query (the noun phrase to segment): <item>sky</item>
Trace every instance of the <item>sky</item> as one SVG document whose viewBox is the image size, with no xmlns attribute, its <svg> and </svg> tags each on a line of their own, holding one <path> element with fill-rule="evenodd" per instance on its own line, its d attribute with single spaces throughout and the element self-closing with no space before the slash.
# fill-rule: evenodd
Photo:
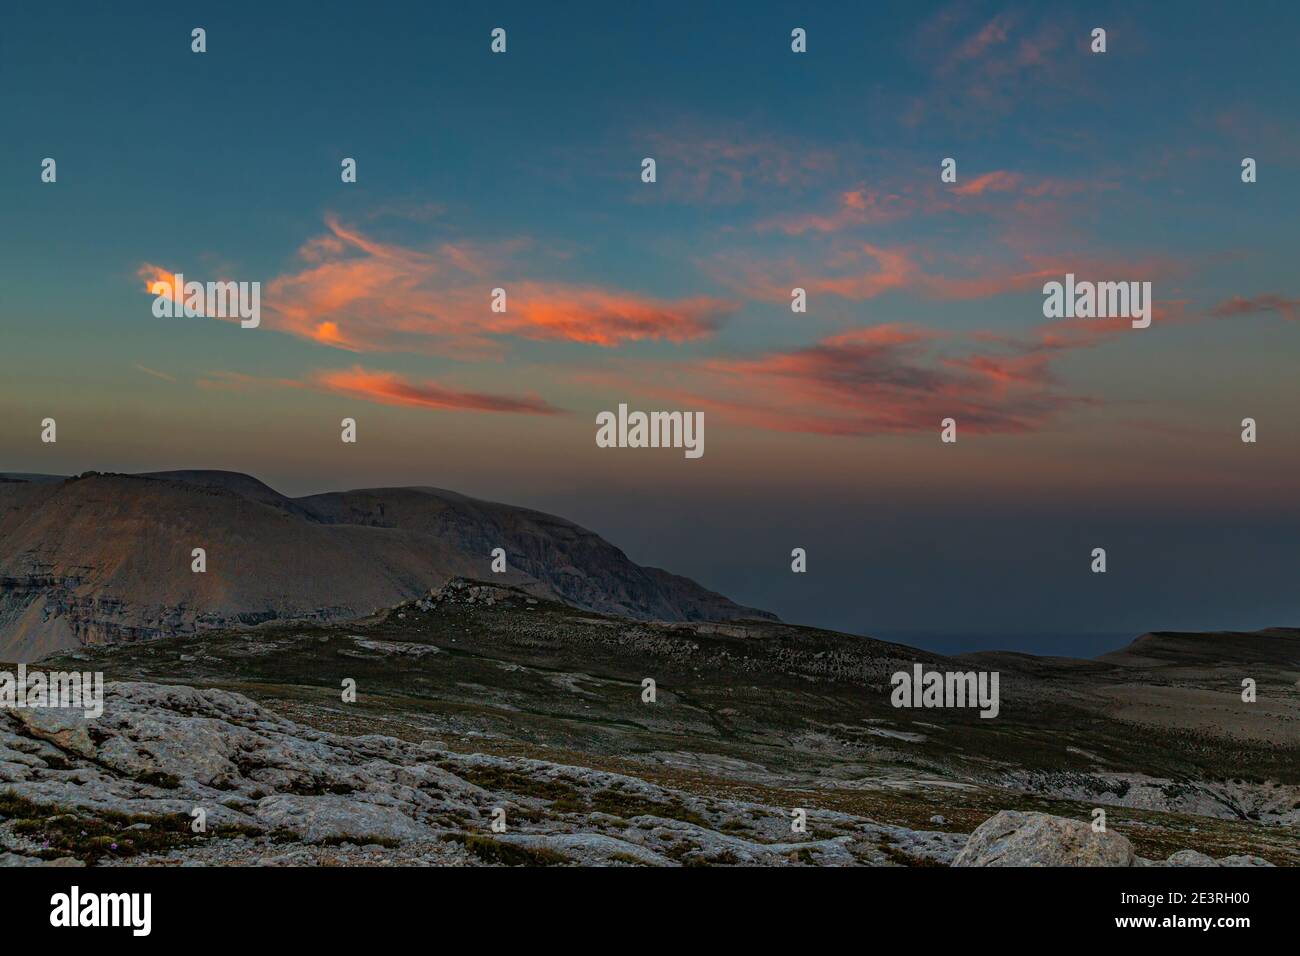
<svg viewBox="0 0 1300 956">
<path fill-rule="evenodd" d="M 1295 241 L 1300 201 L 1298 8 L 1286 3 L 963 3 L 473 4 L 26 4 L 0 13 L 0 470 L 51 473 L 217 468 L 251 473 L 289 495 L 385 485 L 429 485 L 555 512 L 605 535 L 638 562 L 667 568 L 788 620 L 943 647 L 997 646 L 1070 654 L 1098 636 L 1300 624 L 1300 294 Z M 706 453 L 596 446 L 596 414 L 618 408 L 704 412 Z M 260 282 L 261 325 L 214 317 L 156 318 L 150 283 L 178 271 L 191 280 Z M 1151 282 L 1154 320 L 1044 318 L 1042 285 L 1070 273 L 1082 280 Z M 357 420 L 357 443 L 340 442 L 341 418 Z M 58 443 L 40 441 L 44 417 L 58 421 Z M 807 549 L 807 573 L 790 571 L 794 547 Z M 1243 418 L 1256 419 L 1257 442 L 1241 441 Z M 941 442 L 941 420 L 952 417 L 958 441 Z M 807 312 L 791 311 L 793 288 L 806 290 Z M 506 289 L 506 312 L 491 311 L 492 289 Z M 206 53 L 191 51 L 193 28 L 206 30 Z M 807 52 L 791 51 L 793 29 L 806 30 Z M 1256 182 L 1242 182 L 1243 158 L 1256 160 Z M 1107 550 L 1106 573 L 1090 570 L 1097 547 Z M 342 182 L 343 159 L 356 160 L 356 182 Z M 1106 52 L 1091 52 L 1096 27 L 1106 29 Z M 940 179 L 943 159 L 955 159 L 956 182 Z M 496 27 L 506 30 L 506 52 L 490 50 Z M 43 159 L 56 160 L 56 181 L 42 182 Z"/>
</svg>

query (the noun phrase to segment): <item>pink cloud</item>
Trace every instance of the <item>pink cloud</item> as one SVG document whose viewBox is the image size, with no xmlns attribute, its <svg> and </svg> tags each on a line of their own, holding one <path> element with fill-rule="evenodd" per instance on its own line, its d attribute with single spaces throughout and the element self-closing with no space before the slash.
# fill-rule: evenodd
<svg viewBox="0 0 1300 956">
<path fill-rule="evenodd" d="M 968 7 L 949 5 L 930 18 L 918 31 L 911 47 L 914 58 L 933 72 L 930 87 L 907 102 L 901 118 L 904 125 L 917 126 L 930 114 L 941 114 L 947 123 L 984 124 L 1002 117 L 1031 98 L 1038 99 L 1077 85 L 1079 65 L 1063 54 L 1070 34 L 1059 16 L 1038 16 L 1031 10 L 1001 13 L 989 20 L 971 20 Z"/>
<path fill-rule="evenodd" d="M 881 224 L 896 221 L 913 213 L 917 208 L 916 200 L 896 192 L 882 192 L 859 187 L 839 193 L 832 211 L 825 213 L 807 213 L 789 214 L 762 220 L 755 227 L 759 232 L 776 231 L 795 236 L 810 232 L 821 233 L 834 233 L 854 228 Z"/>
<path fill-rule="evenodd" d="M 731 422 L 760 429 L 846 436 L 862 436 L 937 431 L 943 418 L 955 417 L 966 434 L 1019 434 L 1045 429 L 1067 409 L 1095 403 L 1093 399 L 1064 393 L 1052 374 L 1053 352 L 992 351 L 986 346 L 958 356 L 949 353 L 964 340 L 913 326 L 892 324 L 865 327 L 827 337 L 809 346 L 768 351 L 757 355 L 705 360 L 677 367 L 641 366 L 607 377 L 609 385 L 636 380 L 638 388 L 680 405 L 712 410 Z"/>
<path fill-rule="evenodd" d="M 394 406 L 451 411 L 469 411 L 545 415 L 559 414 L 563 411 L 535 396 L 508 395 L 459 389 L 427 380 L 412 380 L 392 372 L 353 366 L 347 369 L 318 371 L 302 379 L 253 376 L 238 372 L 220 371 L 209 373 L 196 382 L 200 388 L 236 391 L 263 389 L 308 389 L 360 399 L 369 402 Z"/>
<path fill-rule="evenodd" d="M 965 182 L 952 186 L 952 192 L 960 196 L 981 195 L 987 192 L 1008 192 L 1017 189 L 1023 180 L 1022 174 L 999 170 L 983 174 Z"/>
<path fill-rule="evenodd" d="M 1000 258 L 941 256 L 908 247 L 888 247 L 865 243 L 841 243 L 832 256 L 819 263 L 791 259 L 761 259 L 753 255 L 730 253 L 700 263 L 701 269 L 736 293 L 760 301 L 788 301 L 792 287 L 805 288 L 810 295 L 826 294 L 852 301 L 866 301 L 892 291 L 910 292 L 938 300 L 968 300 L 989 298 L 1009 293 L 1039 292 L 1044 283 L 1072 272 L 1081 278 L 1153 280 L 1179 274 L 1187 268 L 1185 264 L 1158 257 L 1104 259 L 1091 255 L 1063 255 L 1014 254 Z M 936 262 L 947 271 L 935 269 Z"/>
<path fill-rule="evenodd" d="M 318 372 L 311 381 L 323 390 L 382 404 L 440 410 L 461 410 L 556 415 L 560 410 L 536 397 L 515 397 L 450 389 L 429 381 L 413 382 L 391 372 L 375 371 L 356 366 L 346 370 Z"/>
<path fill-rule="evenodd" d="M 1252 314 L 1275 313 L 1286 319 L 1293 320 L 1300 318 L 1300 299 L 1288 298 L 1275 294 L 1263 294 L 1251 297 L 1235 296 L 1215 306 L 1210 314 L 1217 318 L 1226 318 Z"/>
<path fill-rule="evenodd" d="M 499 357 L 506 338 L 559 340 L 611 347 L 649 339 L 680 343 L 708 337 L 736 310 L 738 304 L 705 296 L 666 299 L 623 290 L 522 277 L 515 255 L 529 244 L 519 241 L 497 243 L 443 242 L 427 248 L 411 248 L 378 240 L 329 216 L 325 234 L 308 239 L 298 251 L 302 266 L 267 281 L 262 299 L 263 327 L 336 348 L 356 352 L 406 351 L 472 358 Z M 492 289 L 506 289 L 506 312 L 492 312 Z M 146 263 L 138 274 L 152 283 L 164 271 Z"/>
</svg>

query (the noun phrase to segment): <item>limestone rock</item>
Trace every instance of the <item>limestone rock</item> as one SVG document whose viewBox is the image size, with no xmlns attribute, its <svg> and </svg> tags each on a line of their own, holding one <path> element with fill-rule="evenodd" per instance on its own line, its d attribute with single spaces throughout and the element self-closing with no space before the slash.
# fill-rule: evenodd
<svg viewBox="0 0 1300 956">
<path fill-rule="evenodd" d="M 954 861 L 953 866 L 1132 866 L 1136 858 L 1129 839 L 1110 831 L 1098 833 L 1088 823 L 1042 813 L 1003 810 L 983 823 L 971 834 L 966 846 Z"/>
<path fill-rule="evenodd" d="M 333 795 L 303 796 L 281 794 L 265 798 L 258 804 L 256 815 L 259 822 L 271 828 L 283 828 L 297 833 L 308 843 L 346 840 L 372 842 L 376 839 L 395 841 L 427 839 L 431 837 L 429 830 L 395 809 Z"/>
<path fill-rule="evenodd" d="M 1186 849 L 1175 852 L 1167 858 L 1166 865 L 1171 866 L 1218 867 L 1219 863 L 1211 857 L 1196 850 Z"/>
</svg>

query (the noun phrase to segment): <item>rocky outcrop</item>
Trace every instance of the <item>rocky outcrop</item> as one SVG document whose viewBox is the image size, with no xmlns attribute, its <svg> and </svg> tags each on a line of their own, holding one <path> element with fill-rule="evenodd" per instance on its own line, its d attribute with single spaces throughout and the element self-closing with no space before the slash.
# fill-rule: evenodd
<svg viewBox="0 0 1300 956">
<path fill-rule="evenodd" d="M 1142 774 L 1068 771 L 1011 771 L 1004 774 L 1001 783 L 1014 789 L 1060 799 L 1094 802 L 1098 804 L 1215 817 L 1221 819 L 1251 819 L 1266 823 L 1293 826 L 1300 823 L 1300 787 L 1275 781 L 1249 783 L 1243 780 L 1175 780 Z"/>
<path fill-rule="evenodd" d="M 622 774 L 532 759 L 453 753 L 434 746 L 377 735 L 345 736 L 318 731 L 281 717 L 240 695 L 220 690 L 137 682 L 107 683 L 102 717 L 87 720 L 80 712 L 51 710 L 0 711 L 0 865 L 30 865 L 60 861 L 106 864 L 166 862 L 410 864 L 519 863 L 641 865 L 822 865 L 947 863 L 958 853 L 959 834 L 917 832 L 834 811 L 809 810 L 807 832 L 793 833 L 788 808 L 699 796 Z M 491 827 L 497 817 L 507 824 L 503 833 Z M 202 817 L 201 832 L 190 824 Z"/>
<path fill-rule="evenodd" d="M 433 838 L 433 832 L 393 806 L 384 806 L 336 795 L 303 796 L 292 794 L 279 794 L 259 800 L 255 812 L 256 821 L 270 828 L 288 830 L 299 834 L 306 843 L 318 843 L 339 840 L 357 840 L 362 842 L 378 840 L 399 841 L 428 840 Z"/>
<path fill-rule="evenodd" d="M 1122 835 L 1111 831 L 1096 832 L 1089 823 L 1044 813 L 1003 810 L 980 825 L 972 834 L 952 865 L 964 867 L 977 866 L 1167 866 L 1172 867 L 1273 866 L 1258 856 L 1234 855 L 1217 860 L 1199 851 L 1186 849 L 1175 852 L 1164 861 L 1151 861 L 1137 856 L 1130 841 Z"/>
</svg>

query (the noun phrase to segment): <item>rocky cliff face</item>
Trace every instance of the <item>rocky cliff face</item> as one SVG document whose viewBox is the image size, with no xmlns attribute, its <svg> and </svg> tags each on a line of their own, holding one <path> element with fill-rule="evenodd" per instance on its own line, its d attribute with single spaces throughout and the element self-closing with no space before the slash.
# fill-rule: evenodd
<svg viewBox="0 0 1300 956">
<path fill-rule="evenodd" d="M 290 499 L 248 476 L 222 472 L 173 472 L 139 476 L 92 474 L 64 480 L 13 480 L 0 482 L 0 659 L 28 660 L 77 645 L 138 640 L 287 619 L 331 622 L 366 615 L 428 592 L 456 576 L 490 577 L 576 606 L 638 619 L 691 620 L 771 619 L 771 615 L 737 605 L 687 579 L 637 565 L 598 535 L 554 516 L 428 488 L 376 489 Z M 497 546 L 506 550 L 509 571 L 492 576 L 490 554 Z M 207 572 L 190 569 L 195 547 L 206 551 Z"/>
</svg>

